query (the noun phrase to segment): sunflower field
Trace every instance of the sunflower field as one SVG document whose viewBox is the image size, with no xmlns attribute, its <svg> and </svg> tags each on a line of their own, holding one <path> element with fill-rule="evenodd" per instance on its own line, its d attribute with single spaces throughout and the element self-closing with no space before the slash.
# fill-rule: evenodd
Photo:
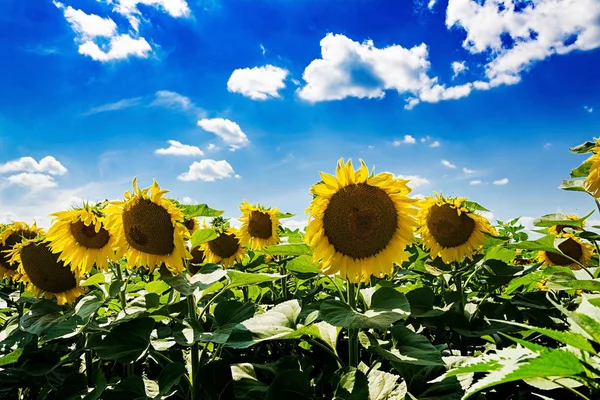
<svg viewBox="0 0 600 400">
<path fill-rule="evenodd" d="M 307 205 L 308 225 L 303 231 L 284 228 L 281 221 L 293 216 L 276 208 L 241 202 L 238 229 L 220 211 L 205 204 L 185 205 L 172 198 L 157 182 L 144 189 L 133 179 L 133 188 L 121 198 L 52 213 L 53 223 L 46 231 L 31 221 L 0 225 L 0 399 L 128 399 L 283 400 L 586 399 L 600 399 L 600 301 L 599 234 L 585 222 L 600 205 L 600 139 L 570 149 L 575 154 L 593 153 L 560 185 L 563 190 L 587 193 L 591 197 L 588 215 L 545 214 L 534 222 L 539 239 L 530 238 L 518 219 L 493 223 L 484 218 L 485 207 L 469 199 L 436 194 L 423 198 L 412 197 L 406 180 L 372 170 L 363 162 L 339 161 L 332 174 L 320 173 L 320 181 L 309 189 L 314 199 Z"/>
</svg>

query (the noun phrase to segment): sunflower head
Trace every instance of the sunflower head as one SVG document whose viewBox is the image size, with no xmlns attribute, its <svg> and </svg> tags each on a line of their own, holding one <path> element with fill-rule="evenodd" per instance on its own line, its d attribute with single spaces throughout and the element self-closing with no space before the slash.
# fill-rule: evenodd
<svg viewBox="0 0 600 400">
<path fill-rule="evenodd" d="M 185 217 L 183 222 L 185 226 L 188 230 L 190 234 L 199 229 L 199 223 L 197 219 L 198 218 L 190 217 L 191 218 Z"/>
<path fill-rule="evenodd" d="M 434 193 L 434 196 L 425 198 L 420 202 L 419 221 L 419 233 L 425 248 L 429 250 L 432 258 L 438 256 L 446 263 L 461 260 L 465 257 L 472 259 L 473 254 L 482 249 L 485 238 L 484 233 L 497 235 L 496 231 L 485 217 L 470 211 L 467 207 L 465 198 L 450 198 Z"/>
<path fill-rule="evenodd" d="M 279 221 L 278 216 L 279 210 L 275 208 L 270 209 L 257 205 L 251 205 L 245 200 L 240 207 L 242 215 L 239 219 L 242 223 L 240 230 L 240 239 L 241 245 L 249 247 L 254 250 L 260 250 L 265 246 L 276 245 L 279 241 L 278 231 Z"/>
<path fill-rule="evenodd" d="M 305 235 L 305 241 L 313 250 L 313 262 L 321 262 L 320 267 L 324 274 L 340 273 L 341 277 L 352 282 L 366 282 L 372 276 L 381 277 L 392 274 L 395 263 L 399 264 L 407 259 L 404 249 L 413 239 L 413 233 L 416 223 L 414 219 L 416 212 L 412 205 L 417 201 L 408 197 L 411 190 L 407 185 L 408 180 L 396 179 L 391 173 L 370 174 L 364 162 L 360 160 L 361 166 L 355 171 L 350 159 L 346 164 L 341 158 L 337 164 L 335 176 L 321 172 L 322 182 L 312 186 L 310 190 L 314 197 L 307 210 L 309 220 Z"/>
<path fill-rule="evenodd" d="M 18 264 L 18 280 L 26 284 L 28 290 L 32 292 L 37 296 L 43 295 L 48 299 L 55 297 L 59 305 L 74 302 L 78 297 L 84 293 L 84 289 L 79 286 L 79 281 L 83 278 L 83 274 L 78 270 L 73 271 L 61 261 L 59 259 L 59 255 L 52 252 L 48 244 L 44 242 L 40 237 L 32 240 L 15 245 L 10 253 L 11 258 L 10 262 Z"/>
<path fill-rule="evenodd" d="M 205 259 L 204 252 L 200 245 L 193 247 L 190 253 L 192 257 L 188 263 L 188 271 L 191 275 L 195 275 L 200 269 L 202 264 L 205 263 Z"/>
<path fill-rule="evenodd" d="M 238 230 L 233 228 L 224 228 L 217 230 L 218 236 L 214 239 L 201 245 L 200 249 L 203 253 L 205 262 L 220 264 L 227 268 L 233 266 L 235 262 L 240 262 L 244 256 L 244 250 L 240 243 Z"/>
<path fill-rule="evenodd" d="M 115 244 L 115 236 L 110 234 L 106 226 L 106 220 L 101 205 L 91 206 L 85 203 L 83 207 L 51 214 L 54 218 L 54 222 L 48 231 L 46 238 L 53 253 L 59 253 L 59 259 L 72 269 L 79 269 L 85 273 L 89 273 L 94 265 L 100 269 L 106 270 L 110 261 L 115 261 L 119 258 L 114 250 Z"/>
<path fill-rule="evenodd" d="M 44 233 L 43 230 L 37 227 L 35 222 L 31 226 L 23 222 L 15 222 L 4 226 L 0 233 L 0 279 L 13 276 L 17 270 L 19 264 L 10 261 L 11 258 L 8 254 L 13 248 L 16 245 L 24 241 L 33 239 Z"/>
<path fill-rule="evenodd" d="M 572 225 L 564 224 L 558 224 L 560 225 L 555 225 L 547 228 L 547 230 L 550 234 L 559 235 L 566 233 L 567 228 L 568 229 L 577 230 L 581 230 L 581 228 Z M 572 221 L 576 221 L 580 219 L 577 215 L 573 214 L 566 215 L 566 219 Z M 585 221 L 582 221 L 582 227 L 585 227 Z"/>
<path fill-rule="evenodd" d="M 593 155 L 588 158 L 584 163 L 590 163 L 590 168 L 588 174 L 584 182 L 584 186 L 587 191 L 595 198 L 600 198 L 600 139 L 595 138 L 595 147 L 592 148 Z"/>
<path fill-rule="evenodd" d="M 107 207 L 106 212 L 109 216 L 107 224 L 109 233 L 115 237 L 116 245 L 120 255 L 124 254 L 127 258 L 127 268 L 145 267 L 152 271 L 163 263 L 172 273 L 179 273 L 185 271 L 184 260 L 191 257 L 185 245 L 185 239 L 189 238 L 189 231 L 183 223 L 184 219 L 183 215 L 179 208 L 169 200 L 163 197 L 168 191 L 162 190 L 156 181 L 149 188 L 139 189 L 135 178 L 133 184 L 133 192 L 126 192 L 124 201 L 113 202 Z"/>
<path fill-rule="evenodd" d="M 569 266 L 571 269 L 576 270 L 581 269 L 579 263 L 585 266 L 589 264 L 593 254 L 593 246 L 572 234 L 563 234 L 558 237 L 565 239 L 556 247 L 564 254 L 568 257 L 556 253 L 543 251 L 538 251 L 538 261 L 543 263 L 546 266 Z M 572 261 L 571 259 L 578 261 L 576 262 Z"/>
</svg>

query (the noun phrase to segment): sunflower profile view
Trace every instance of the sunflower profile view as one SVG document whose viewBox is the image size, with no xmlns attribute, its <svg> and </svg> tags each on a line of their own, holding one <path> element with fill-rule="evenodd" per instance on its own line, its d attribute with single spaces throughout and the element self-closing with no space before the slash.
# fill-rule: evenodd
<svg viewBox="0 0 600 400">
<path fill-rule="evenodd" d="M 128 268 L 144 267 L 152 271 L 163 263 L 170 272 L 175 273 L 185 272 L 184 259 L 192 258 L 185 246 L 185 239 L 189 237 L 189 231 L 183 223 L 184 218 L 182 212 L 170 201 L 162 196 L 169 191 L 162 190 L 155 180 L 150 188 L 140 189 L 135 178 L 133 184 L 133 192 L 124 193 L 125 201 L 112 201 L 105 211 L 108 216 L 107 226 L 110 235 L 114 236 L 118 253 L 126 256 Z"/>
<path fill-rule="evenodd" d="M 572 225 L 564 224 L 560 224 L 558 225 L 554 225 L 550 227 L 547 228 L 547 231 L 552 234 L 556 235 L 560 235 L 567 232 L 565 231 L 568 229 L 577 230 L 581 230 L 581 228 Z M 573 214 L 571 214 L 566 216 L 566 219 L 570 221 L 576 221 L 580 219 L 577 215 Z M 585 221 L 582 221 L 582 227 L 585 227 Z"/>
<path fill-rule="evenodd" d="M 370 177 L 368 169 L 362 159 L 360 168 L 355 171 L 350 159 L 346 164 L 342 158 L 337 163 L 335 176 L 320 172 L 322 182 L 312 186 L 310 190 L 314 197 L 307 211 L 309 218 L 304 241 L 313 248 L 313 262 L 321 261 L 320 267 L 323 273 L 329 275 L 339 273 L 341 277 L 353 283 L 368 281 L 371 276 L 382 277 L 393 273 L 394 263 L 399 264 L 407 259 L 404 249 L 413 239 L 416 211 L 412 205 L 417 201 L 406 196 L 412 191 L 407 185 L 408 180 L 396 179 L 389 173 L 381 173 Z"/>
<path fill-rule="evenodd" d="M 592 258 L 593 250 L 593 246 L 590 244 L 571 234 L 563 234 L 558 237 L 564 239 L 557 247 L 564 255 L 556 253 L 544 251 L 538 251 L 538 261 L 543 263 L 544 266 L 567 266 L 574 270 L 578 270 L 582 268 L 579 264 L 587 266 Z"/>
<path fill-rule="evenodd" d="M 199 229 L 199 224 L 197 219 L 192 217 L 190 218 L 186 218 L 188 217 L 184 218 L 184 224 L 185 226 L 188 230 L 190 234 Z"/>
<path fill-rule="evenodd" d="M 239 239 L 239 230 L 226 226 L 217 228 L 218 234 L 217 238 L 202 244 L 198 250 L 201 251 L 205 262 L 219 264 L 226 268 L 233 266 L 236 262 L 240 262 L 244 256 L 244 250 Z"/>
<path fill-rule="evenodd" d="M 40 237 L 32 240 L 23 242 L 15 245 L 9 253 L 10 257 L 10 262 L 18 265 L 17 275 L 19 280 L 27 285 L 27 290 L 32 292 L 37 296 L 43 295 L 46 299 L 56 298 L 59 305 L 73 303 L 78 297 L 84 293 L 84 289 L 79 286 L 79 282 L 83 278 L 83 274 L 78 270 L 73 271 L 61 261 L 59 259 L 59 255 L 52 252 L 48 244 L 44 242 Z"/>
<path fill-rule="evenodd" d="M 239 219 L 242 223 L 240 230 L 240 242 L 242 246 L 246 246 L 254 250 L 260 250 L 265 246 L 276 245 L 279 241 L 278 231 L 279 221 L 278 216 L 279 210 L 275 208 L 269 209 L 259 206 L 252 205 L 245 201 L 239 208 L 243 215 Z"/>
<path fill-rule="evenodd" d="M 600 198 L 600 141 L 599 137 L 594 139 L 595 145 L 592 150 L 594 154 L 587 159 L 584 163 L 590 163 L 590 168 L 587 176 L 584 182 L 585 189 L 595 198 Z"/>
<path fill-rule="evenodd" d="M 0 230 L 0 279 L 13 276 L 18 268 L 18 263 L 10 262 L 10 258 L 7 253 L 12 250 L 15 245 L 20 243 L 24 240 L 35 239 L 38 235 L 43 234 L 43 230 L 37 227 L 35 223 L 30 226 L 28 224 L 21 222 L 14 222 L 14 223 L 6 225 Z"/>
<path fill-rule="evenodd" d="M 59 259 L 72 269 L 79 269 L 85 273 L 89 273 L 95 264 L 98 269 L 107 270 L 109 262 L 119 259 L 114 250 L 115 244 L 115 237 L 108 232 L 105 225 L 105 220 L 102 208 L 98 206 L 90 206 L 86 204 L 83 207 L 51 214 L 56 219 L 49 229 L 45 239 L 49 242 L 50 249 L 55 253 L 60 253 Z"/>
<path fill-rule="evenodd" d="M 420 202 L 418 235 L 419 233 L 423 244 L 429 252 L 432 258 L 439 257 L 446 263 L 460 261 L 465 257 L 472 259 L 473 254 L 484 246 L 485 234 L 497 235 L 496 231 L 485 217 L 469 211 L 465 204 L 466 198 L 447 198 L 435 193 L 433 197 L 427 197 Z"/>
</svg>

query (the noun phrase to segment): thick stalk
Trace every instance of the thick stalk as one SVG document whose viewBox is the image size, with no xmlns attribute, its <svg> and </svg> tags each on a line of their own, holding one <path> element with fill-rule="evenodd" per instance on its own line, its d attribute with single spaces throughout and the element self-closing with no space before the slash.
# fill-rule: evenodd
<svg viewBox="0 0 600 400">
<path fill-rule="evenodd" d="M 460 315 L 464 318 L 465 314 L 465 298 L 464 289 L 462 284 L 462 280 L 461 273 L 457 271 L 454 272 L 453 278 L 457 293 L 458 297 L 458 306 Z M 460 335 L 460 346 L 461 356 L 467 356 L 467 347 L 464 336 Z M 456 267 L 460 266 L 457 263 Z"/>
<path fill-rule="evenodd" d="M 190 380 L 191 384 L 192 400 L 196 400 L 199 399 L 199 394 L 197 382 L 199 366 L 199 345 L 195 340 L 191 347 L 191 357 L 192 371 Z M 197 320 L 196 305 L 193 294 L 192 294 L 187 297 L 187 301 L 189 316 L 190 320 L 195 321 Z"/>
<path fill-rule="evenodd" d="M 119 293 L 119 297 L 123 311 L 125 312 L 126 304 L 126 299 L 125 292 L 126 288 L 121 269 L 120 263 L 115 263 L 115 268 L 118 280 L 123 284 L 123 286 Z"/>
<path fill-rule="evenodd" d="M 352 367 L 358 367 L 358 329 L 352 329 L 352 328 L 348 330 L 349 339 L 348 340 L 349 357 L 349 361 L 348 365 Z M 356 284 L 347 281 L 347 289 L 348 305 L 354 310 L 356 310 L 356 302 L 357 298 L 356 293 Z"/>
<path fill-rule="evenodd" d="M 84 354 L 85 354 L 85 366 L 86 374 L 88 385 L 88 387 L 93 387 L 93 376 L 92 378 L 93 372 L 93 362 L 91 350 L 87 349 Z"/>
</svg>

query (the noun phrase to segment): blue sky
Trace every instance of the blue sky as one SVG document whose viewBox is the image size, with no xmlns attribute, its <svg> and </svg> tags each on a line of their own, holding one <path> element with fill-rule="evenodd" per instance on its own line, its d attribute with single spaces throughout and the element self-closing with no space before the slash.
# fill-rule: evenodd
<svg viewBox="0 0 600 400">
<path fill-rule="evenodd" d="M 350 0 L 111 0 L 35 1 L 2 0 L 0 20 L 0 88 L 0 222 L 35 218 L 47 226 L 47 214 L 82 200 L 118 199 L 136 176 L 143 187 L 155 179 L 175 197 L 225 209 L 228 216 L 236 218 L 241 201 L 259 202 L 298 214 L 290 225 L 301 225 L 311 198 L 307 189 L 319 179 L 318 171 L 332 172 L 339 157 L 362 158 L 377 170 L 413 177 L 414 194 L 427 195 L 434 191 L 469 197 L 492 210 L 494 218 L 533 217 L 557 211 L 584 213 L 593 209 L 593 201 L 583 194 L 559 191 L 557 187 L 584 158 L 570 154 L 568 148 L 599 135 L 600 5 L 596 0 L 479 1 L 467 0 L 432 1 Z"/>
</svg>

